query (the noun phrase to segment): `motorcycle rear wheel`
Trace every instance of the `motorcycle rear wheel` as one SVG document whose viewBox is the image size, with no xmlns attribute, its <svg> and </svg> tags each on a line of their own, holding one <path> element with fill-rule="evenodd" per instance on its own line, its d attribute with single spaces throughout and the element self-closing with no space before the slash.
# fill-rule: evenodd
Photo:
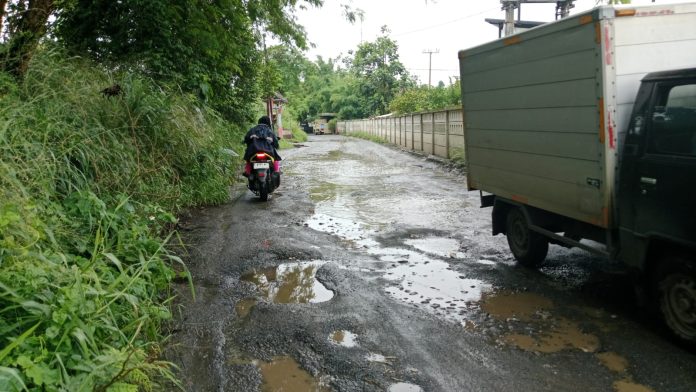
<svg viewBox="0 0 696 392">
<path fill-rule="evenodd" d="M 268 199 L 269 192 L 268 185 L 266 181 L 258 182 L 258 186 L 259 196 L 262 201 L 267 201 Z"/>
</svg>

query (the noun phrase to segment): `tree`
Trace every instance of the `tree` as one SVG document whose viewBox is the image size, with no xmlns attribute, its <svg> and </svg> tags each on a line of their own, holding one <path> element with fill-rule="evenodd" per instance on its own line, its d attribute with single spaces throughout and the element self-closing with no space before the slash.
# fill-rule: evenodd
<svg viewBox="0 0 696 392">
<path fill-rule="evenodd" d="M 387 112 L 389 104 L 398 91 L 416 85 L 399 59 L 397 43 L 388 37 L 388 30 L 385 25 L 382 29 L 382 35 L 373 42 L 365 42 L 359 45 L 351 64 L 352 71 L 357 78 L 359 94 L 365 97 L 369 114 L 383 114 Z"/>
<path fill-rule="evenodd" d="M 46 33 L 48 20 L 56 5 L 54 0 L 20 0 L 15 2 L 11 2 L 7 13 L 8 35 L 7 43 L 0 48 L 0 53 L 4 58 L 0 64 L 1 69 L 18 77 L 24 76 L 32 55 L 40 40 Z M 6 12 L 7 0 L 1 0 L 0 5 L 0 26 Z"/>
<path fill-rule="evenodd" d="M 79 54 L 87 53 L 100 62 L 129 67 L 145 73 L 156 80 L 175 83 L 186 91 L 195 93 L 232 121 L 243 122 L 251 117 L 251 104 L 260 94 L 259 79 L 272 80 L 273 68 L 263 67 L 259 48 L 266 32 L 272 34 L 288 45 L 301 48 L 306 46 L 303 28 L 296 23 L 293 14 L 295 7 L 300 3 L 320 5 L 320 0 L 221 0 L 213 2 L 205 0 L 74 0 L 74 4 L 61 12 L 57 21 L 56 35 L 68 48 Z"/>
</svg>

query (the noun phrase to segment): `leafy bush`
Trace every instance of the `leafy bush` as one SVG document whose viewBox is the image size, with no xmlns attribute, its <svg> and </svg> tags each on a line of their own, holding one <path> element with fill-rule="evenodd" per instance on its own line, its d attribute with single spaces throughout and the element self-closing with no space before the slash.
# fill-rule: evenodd
<svg viewBox="0 0 696 392">
<path fill-rule="evenodd" d="M 0 73 L 0 348 L 0 390 L 92 391 L 153 389 L 156 380 L 172 379 L 170 365 L 160 359 L 161 323 L 170 318 L 168 284 L 178 274 L 186 275 L 182 261 L 168 250 L 177 211 L 184 206 L 222 202 L 228 199 L 229 169 L 237 164 L 222 153 L 222 148 L 242 149 L 229 141 L 241 140 L 241 130 L 228 125 L 213 111 L 196 105 L 195 99 L 154 85 L 148 80 L 129 73 L 114 75 L 99 69 L 89 63 L 51 50 L 38 53 L 21 84 Z M 110 99 L 100 95 L 98 91 L 115 83 L 120 84 L 123 93 Z"/>
</svg>

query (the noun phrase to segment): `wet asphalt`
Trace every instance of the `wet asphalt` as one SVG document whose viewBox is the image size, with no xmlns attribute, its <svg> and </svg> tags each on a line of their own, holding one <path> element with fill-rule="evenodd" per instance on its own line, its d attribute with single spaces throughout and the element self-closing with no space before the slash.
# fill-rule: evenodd
<svg viewBox="0 0 696 392">
<path fill-rule="evenodd" d="M 282 185 L 265 203 L 239 185 L 232 192 L 232 203 L 191 211 L 180 223 L 195 294 L 184 280 L 173 285 L 177 300 L 166 357 L 178 366 L 184 389 L 190 391 L 683 391 L 696 391 L 696 355 L 670 340 L 644 307 L 637 306 L 630 278 L 621 267 L 583 252 L 551 246 L 546 264 L 536 272 L 515 265 L 504 236 L 490 236 L 490 209 L 481 209 L 477 192 L 467 192 L 464 175 L 445 164 L 391 147 L 353 138 L 327 135 L 314 136 L 297 148 L 284 152 Z"/>
</svg>

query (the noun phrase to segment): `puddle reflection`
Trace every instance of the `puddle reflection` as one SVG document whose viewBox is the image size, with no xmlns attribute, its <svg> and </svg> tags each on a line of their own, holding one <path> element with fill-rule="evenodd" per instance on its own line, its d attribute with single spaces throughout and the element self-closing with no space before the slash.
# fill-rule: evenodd
<svg viewBox="0 0 696 392">
<path fill-rule="evenodd" d="M 326 262 L 320 261 L 303 262 L 284 264 L 259 270 L 254 270 L 242 276 L 241 280 L 255 284 L 265 297 L 275 303 L 317 303 L 327 301 L 333 298 L 334 293 L 322 285 L 316 278 L 316 271 Z"/>
</svg>

